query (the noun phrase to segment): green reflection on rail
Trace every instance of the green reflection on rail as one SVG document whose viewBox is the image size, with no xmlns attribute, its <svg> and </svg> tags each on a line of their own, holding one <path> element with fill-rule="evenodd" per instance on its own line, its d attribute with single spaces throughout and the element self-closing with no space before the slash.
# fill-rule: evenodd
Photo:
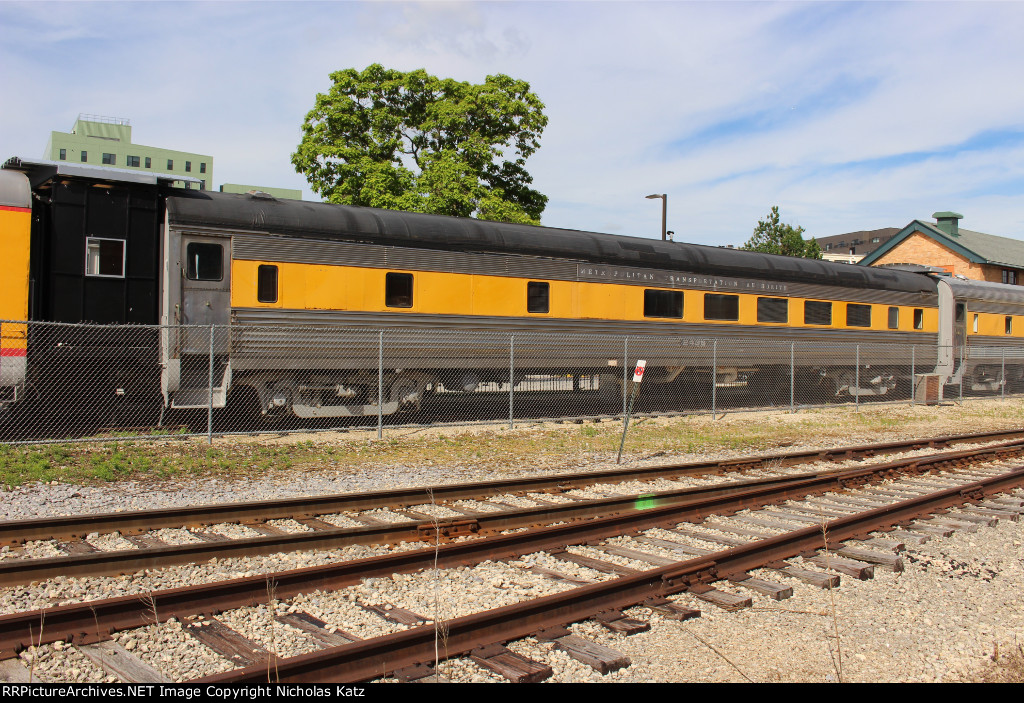
<svg viewBox="0 0 1024 703">
<path fill-rule="evenodd" d="M 638 496 L 635 505 L 635 510 L 644 510 L 656 508 L 655 494 L 644 494 Z"/>
</svg>

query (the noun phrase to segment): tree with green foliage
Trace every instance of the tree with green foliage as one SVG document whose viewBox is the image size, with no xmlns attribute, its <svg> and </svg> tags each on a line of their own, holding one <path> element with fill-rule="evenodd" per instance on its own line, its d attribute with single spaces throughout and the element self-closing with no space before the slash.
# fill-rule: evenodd
<svg viewBox="0 0 1024 703">
<path fill-rule="evenodd" d="M 526 82 L 503 75 L 488 76 L 482 85 L 431 76 L 421 69 L 405 73 L 374 64 L 364 70 L 346 69 L 331 73 L 333 84 L 327 94 L 318 94 L 313 109 L 306 115 L 301 142 L 291 161 L 327 202 L 510 222 L 538 224 L 548 197 L 529 187 L 533 179 L 525 168 L 525 160 L 539 148 L 539 138 L 547 122 L 542 103 Z"/>
<path fill-rule="evenodd" d="M 773 206 L 767 220 L 759 220 L 750 240 L 740 248 L 744 250 L 814 259 L 821 259 L 822 255 L 820 247 L 814 238 L 805 241 L 802 236 L 805 230 L 802 226 L 795 228 L 788 224 L 780 223 L 779 206 Z"/>
</svg>

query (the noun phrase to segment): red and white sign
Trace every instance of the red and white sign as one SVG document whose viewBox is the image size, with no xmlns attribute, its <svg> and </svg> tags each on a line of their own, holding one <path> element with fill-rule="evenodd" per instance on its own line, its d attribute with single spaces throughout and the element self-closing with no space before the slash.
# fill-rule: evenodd
<svg viewBox="0 0 1024 703">
<path fill-rule="evenodd" d="M 638 360 L 637 365 L 634 372 L 633 378 L 633 382 L 638 383 L 642 381 L 643 376 L 646 364 L 646 360 Z"/>
</svg>

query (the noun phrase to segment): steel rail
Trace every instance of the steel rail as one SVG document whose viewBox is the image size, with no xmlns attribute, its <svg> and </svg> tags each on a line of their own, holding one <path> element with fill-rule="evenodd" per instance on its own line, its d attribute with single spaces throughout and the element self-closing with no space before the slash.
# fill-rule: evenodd
<svg viewBox="0 0 1024 703">
<path fill-rule="evenodd" d="M 673 594 L 699 588 L 709 583 L 826 547 L 826 539 L 836 542 L 863 537 L 874 531 L 901 524 L 924 515 L 1024 484 L 1024 467 L 1012 472 L 891 505 L 786 533 L 697 558 L 592 585 L 581 586 L 562 593 L 486 611 L 445 622 L 444 659 L 459 657 L 485 645 L 505 642 L 559 628 L 609 610 L 619 610 Z M 252 666 L 194 680 L 194 684 L 255 683 L 278 682 L 328 683 L 360 682 L 382 677 L 404 667 L 435 661 L 436 628 L 431 624 L 397 633 L 283 659 L 274 659 L 272 673 L 267 666 Z"/>
<path fill-rule="evenodd" d="M 205 542 L 34 559 L 12 559 L 0 561 L 0 587 L 17 585 L 62 576 L 107 576 L 219 558 L 268 555 L 287 551 L 329 549 L 362 544 L 389 544 L 492 533 L 566 520 L 589 519 L 661 505 L 669 505 L 736 494 L 752 488 L 795 485 L 817 477 L 830 477 L 845 470 L 830 470 L 790 476 L 761 478 L 667 491 L 646 493 L 496 512 L 481 513 L 455 518 L 440 518 L 435 521 L 406 521 L 385 525 L 304 532 L 217 542 Z M 872 475 L 914 466 L 935 468 L 985 456 L 1006 457 L 1024 453 L 1024 440 L 979 449 L 963 450 L 903 459 L 867 467 Z"/>
<path fill-rule="evenodd" d="M 917 474 L 930 469 L 917 459 L 896 469 L 893 463 L 832 472 L 781 485 L 755 487 L 736 493 L 629 512 L 591 520 L 585 520 L 509 534 L 333 564 L 303 568 L 219 582 L 0 616 L 0 658 L 10 656 L 26 647 L 63 640 L 79 644 L 100 641 L 116 631 L 152 624 L 157 619 L 179 618 L 265 603 L 269 583 L 279 599 L 319 590 L 331 591 L 355 584 L 367 578 L 414 572 L 430 568 L 451 568 L 487 560 L 499 560 L 657 527 L 699 521 L 711 515 L 720 515 L 858 485 L 902 471 Z M 1024 471 L 1013 475 L 1024 477 Z"/>
<path fill-rule="evenodd" d="M 407 488 L 359 494 L 341 494 L 237 503 L 201 505 L 130 512 L 86 514 L 0 522 L 0 544 L 14 545 L 37 540 L 82 538 L 91 533 L 136 534 L 155 529 L 205 526 L 225 522 L 263 521 L 273 519 L 304 518 L 347 511 L 358 511 L 408 506 L 441 501 L 473 499 L 513 492 L 542 492 L 582 487 L 599 483 L 644 480 L 692 474 L 723 473 L 772 466 L 791 466 L 809 462 L 859 458 L 925 448 L 940 448 L 960 443 L 979 443 L 1024 436 L 1024 428 L 834 448 L 740 457 L 731 459 L 595 472 L 581 472 L 463 484 Z"/>
</svg>

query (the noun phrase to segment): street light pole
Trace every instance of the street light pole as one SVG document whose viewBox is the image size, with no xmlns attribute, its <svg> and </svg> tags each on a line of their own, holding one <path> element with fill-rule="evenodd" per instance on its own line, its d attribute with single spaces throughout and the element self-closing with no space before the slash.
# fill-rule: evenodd
<svg viewBox="0 0 1024 703">
<path fill-rule="evenodd" d="M 667 194 L 653 194 L 645 196 L 648 199 L 660 199 L 663 201 L 662 210 L 662 220 L 661 237 L 664 242 L 667 238 L 666 234 L 667 232 Z"/>
</svg>

